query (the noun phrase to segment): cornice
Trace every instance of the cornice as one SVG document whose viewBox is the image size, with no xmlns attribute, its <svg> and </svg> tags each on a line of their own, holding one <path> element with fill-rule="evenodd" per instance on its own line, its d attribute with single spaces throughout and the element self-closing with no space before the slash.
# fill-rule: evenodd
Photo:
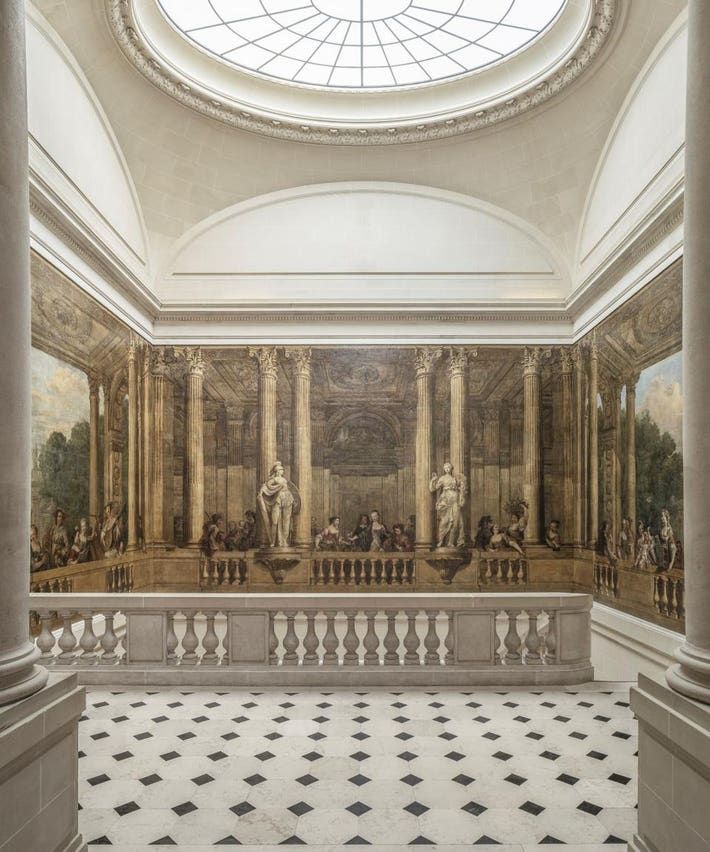
<svg viewBox="0 0 710 852">
<path fill-rule="evenodd" d="M 486 128 L 519 116 L 545 103 L 574 82 L 590 65 L 606 43 L 614 27 L 620 0 L 594 0 L 594 13 L 584 40 L 562 67 L 537 80 L 526 89 L 502 102 L 483 109 L 477 108 L 450 118 L 427 121 L 410 126 L 389 126 L 376 125 L 355 127 L 310 125 L 294 120 L 270 118 L 242 109 L 225 98 L 219 98 L 200 90 L 174 71 L 167 69 L 149 43 L 142 37 L 133 15 L 132 0 L 106 0 L 108 19 L 116 41 L 130 62 L 154 85 L 181 103 L 206 116 L 242 130 L 298 142 L 337 145 L 386 145 L 433 141 Z"/>
</svg>

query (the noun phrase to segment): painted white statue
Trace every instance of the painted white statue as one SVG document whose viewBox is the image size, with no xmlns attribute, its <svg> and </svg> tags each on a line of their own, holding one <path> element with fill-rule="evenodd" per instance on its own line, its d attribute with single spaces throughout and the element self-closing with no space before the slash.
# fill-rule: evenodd
<svg viewBox="0 0 710 852">
<path fill-rule="evenodd" d="M 273 466 L 266 481 L 262 485 L 256 498 L 271 547 L 286 547 L 290 545 L 292 517 L 300 508 L 299 496 L 296 488 L 285 476 L 283 464 L 278 460 Z"/>
<path fill-rule="evenodd" d="M 444 465 L 444 472 L 440 477 L 436 472 L 432 475 L 429 487 L 431 492 L 437 494 L 436 508 L 437 514 L 437 548 L 460 548 L 465 546 L 465 536 L 462 509 L 466 502 L 466 484 L 463 478 L 454 474 L 453 464 L 447 461 Z"/>
</svg>

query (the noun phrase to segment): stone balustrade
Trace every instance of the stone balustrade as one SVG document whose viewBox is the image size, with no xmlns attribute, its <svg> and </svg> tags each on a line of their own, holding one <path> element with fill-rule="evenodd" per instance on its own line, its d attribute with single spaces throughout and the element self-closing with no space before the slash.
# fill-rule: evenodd
<svg viewBox="0 0 710 852">
<path fill-rule="evenodd" d="M 481 585 L 522 585 L 528 583 L 528 561 L 522 557 L 517 558 L 513 557 L 507 558 L 482 556 L 478 561 L 479 581 Z"/>
<path fill-rule="evenodd" d="M 311 564 L 311 581 L 313 585 L 351 586 L 412 585 L 416 582 L 416 565 L 413 553 L 377 554 L 366 552 L 348 552 L 336 553 L 315 554 Z"/>
<path fill-rule="evenodd" d="M 654 588 L 653 595 L 655 609 L 660 614 L 679 620 L 683 618 L 685 613 L 684 598 L 684 576 L 682 572 L 665 572 L 653 577 Z"/>
<path fill-rule="evenodd" d="M 187 684 L 216 686 L 267 685 L 385 685 L 572 684 L 594 679 L 590 659 L 590 624 L 591 596 L 584 594 L 427 594 L 370 592 L 363 594 L 181 594 L 77 594 L 58 597 L 50 594 L 31 594 L 30 607 L 41 627 L 35 639 L 43 663 L 52 669 L 77 671 L 85 684 Z"/>
<path fill-rule="evenodd" d="M 200 556 L 199 571 L 199 588 L 204 589 L 212 589 L 220 587 L 244 586 L 248 580 L 248 562 L 244 556 L 233 557 L 226 554 L 218 554 L 211 558 L 204 556 Z"/>
<path fill-rule="evenodd" d="M 594 591 L 598 596 L 609 598 L 617 598 L 619 591 L 619 573 L 616 565 L 607 560 L 599 560 L 595 559 L 593 569 Z"/>
</svg>

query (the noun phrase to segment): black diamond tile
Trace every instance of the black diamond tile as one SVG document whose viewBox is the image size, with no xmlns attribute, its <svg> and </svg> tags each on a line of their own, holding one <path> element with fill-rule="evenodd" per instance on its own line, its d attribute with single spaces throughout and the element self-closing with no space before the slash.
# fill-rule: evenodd
<svg viewBox="0 0 710 852">
<path fill-rule="evenodd" d="M 358 801 L 347 807 L 346 810 L 356 816 L 361 816 L 371 810 L 370 806 Z"/>
<path fill-rule="evenodd" d="M 391 705 L 391 706 L 399 709 L 403 708 L 407 706 L 405 703 L 400 702 L 396 702 Z"/>
<path fill-rule="evenodd" d="M 274 758 L 275 756 L 274 754 L 268 751 L 264 751 L 254 756 L 262 762 L 264 762 Z"/>
<path fill-rule="evenodd" d="M 216 780 L 210 775 L 206 773 L 191 779 L 193 783 L 199 786 L 202 786 Z"/>
<path fill-rule="evenodd" d="M 304 841 L 297 836 L 293 835 L 288 838 L 282 841 L 279 845 L 306 845 Z"/>
<path fill-rule="evenodd" d="M 134 801 L 130 801 L 114 808 L 114 809 L 119 816 L 124 816 L 135 811 L 139 809 L 139 807 Z"/>
<path fill-rule="evenodd" d="M 571 786 L 575 785 L 580 780 L 576 777 L 565 773 L 558 775 L 556 780 Z"/>
<path fill-rule="evenodd" d="M 530 721 L 530 718 L 525 716 L 519 715 L 515 717 L 514 716 L 514 721 L 516 721 L 520 723 L 526 723 Z"/>
<path fill-rule="evenodd" d="M 457 762 L 463 759 L 466 756 L 456 751 L 453 751 L 446 754 L 445 757 L 453 761 Z"/>
<path fill-rule="evenodd" d="M 502 751 L 498 751 L 491 756 L 502 761 L 506 761 L 511 759 L 512 755 L 508 753 Z"/>
<path fill-rule="evenodd" d="M 402 732 L 394 736 L 399 739 L 403 741 L 406 741 L 414 737 L 412 736 L 414 735 L 404 732 Z"/>
<path fill-rule="evenodd" d="M 602 811 L 602 807 L 589 802 L 588 803 L 586 800 L 578 805 L 578 809 L 594 816 L 598 814 Z"/>
<path fill-rule="evenodd" d="M 359 835 L 357 835 L 350 839 L 351 840 L 346 841 L 344 845 L 348 846 L 349 845 L 372 845 L 370 842 L 363 838 Z"/>
<path fill-rule="evenodd" d="M 186 732 L 181 734 L 180 735 L 179 733 L 178 738 L 184 741 L 186 741 L 190 739 L 197 737 L 195 736 L 197 735 L 192 732 Z"/>
<path fill-rule="evenodd" d="M 316 722 L 320 724 L 330 721 L 329 717 L 326 717 L 321 715 L 314 718 L 313 721 Z"/>
<path fill-rule="evenodd" d="M 101 774 L 92 778 L 87 779 L 88 783 L 92 785 L 92 786 L 96 786 L 106 782 L 110 780 L 109 776 L 105 774 Z"/>
<path fill-rule="evenodd" d="M 547 835 L 540 841 L 540 845 L 547 845 L 560 844 L 565 845 L 565 842 L 554 837 L 555 836 Z"/>
<path fill-rule="evenodd" d="M 222 751 L 218 751 L 208 755 L 208 758 L 214 762 L 221 760 L 228 756 Z"/>
<path fill-rule="evenodd" d="M 201 716 L 193 717 L 192 721 L 199 724 L 209 720 L 209 717 L 208 717 L 204 715 L 199 715 Z"/>
<path fill-rule="evenodd" d="M 306 774 L 296 779 L 296 781 L 304 786 L 308 786 L 319 780 L 310 774 Z"/>
<path fill-rule="evenodd" d="M 548 750 L 544 750 L 540 755 L 540 757 L 547 759 L 551 761 L 556 761 L 560 756 L 559 754 L 552 752 Z"/>
<path fill-rule="evenodd" d="M 472 701 L 466 704 L 467 707 L 476 708 L 480 708 L 482 705 L 479 703 Z"/>
<path fill-rule="evenodd" d="M 352 720 L 358 724 L 362 724 L 369 721 L 369 719 L 368 718 L 361 715 L 359 715 Z"/>
<path fill-rule="evenodd" d="M 129 717 L 125 715 L 121 715 L 117 717 L 114 717 L 112 720 L 113 722 L 118 724 L 127 721 Z"/>
<path fill-rule="evenodd" d="M 168 707 L 173 709 L 178 707 L 183 706 L 183 703 L 179 701 L 174 701 L 176 702 L 172 702 L 167 705 Z"/>
<path fill-rule="evenodd" d="M 554 720 L 562 723 L 566 723 L 570 721 L 570 717 L 562 716 L 563 715 L 559 715 L 554 717 Z"/>
<path fill-rule="evenodd" d="M 113 845 L 107 836 L 104 835 L 102 836 L 90 841 L 88 845 Z"/>
<path fill-rule="evenodd" d="M 173 807 L 172 809 L 177 815 L 181 817 L 198 809 L 194 803 L 187 801 L 183 803 Z"/>
<path fill-rule="evenodd" d="M 421 783 L 422 779 L 410 773 L 399 780 L 402 782 L 411 786 L 415 786 L 420 783 Z"/>
<path fill-rule="evenodd" d="M 259 705 L 254 702 L 250 701 L 242 705 L 245 709 L 251 709 L 258 706 Z"/>
<path fill-rule="evenodd" d="M 168 717 L 164 715 L 161 715 L 156 717 L 152 718 L 152 721 L 157 724 L 159 724 L 163 722 L 168 721 Z"/>
<path fill-rule="evenodd" d="M 146 702 L 140 700 L 129 704 L 132 708 L 136 708 L 144 706 L 146 706 Z M 106 702 L 101 703 L 106 705 Z M 101 705 L 93 705 L 96 706 L 103 706 Z"/>
<path fill-rule="evenodd" d="M 239 737 L 239 736 L 240 735 L 235 732 L 229 732 L 222 735 L 220 737 L 226 741 L 230 741 Z"/>
<path fill-rule="evenodd" d="M 631 735 L 627 733 L 619 731 L 615 731 L 617 732 L 613 732 L 612 736 L 622 739 L 626 740 L 630 739 Z"/>
<path fill-rule="evenodd" d="M 474 842 L 473 845 L 501 845 L 499 842 L 487 835 L 482 835 L 479 839 Z"/>
<path fill-rule="evenodd" d="M 627 841 L 623 840 L 623 839 L 613 835 L 609 835 L 604 842 L 605 846 L 607 844 L 611 845 L 612 844 L 626 844 Z"/>
<path fill-rule="evenodd" d="M 450 721 L 450 718 L 446 717 L 442 716 L 439 716 L 435 717 L 433 721 L 438 722 L 443 724 Z"/>
<path fill-rule="evenodd" d="M 594 720 L 600 721 L 605 723 L 611 721 L 610 717 L 602 715 L 594 715 Z"/>
<path fill-rule="evenodd" d="M 580 732 L 574 731 L 569 734 L 569 737 L 574 738 L 579 740 L 583 740 L 588 738 L 588 735 L 585 734 Z"/>
<path fill-rule="evenodd" d="M 360 741 L 367 739 L 371 736 L 370 735 L 364 732 L 358 732 L 354 734 L 351 737 Z"/>
<path fill-rule="evenodd" d="M 289 721 L 288 717 L 281 715 L 282 716 L 275 717 L 272 721 L 279 723 L 283 723 Z"/>
<path fill-rule="evenodd" d="M 548 707 L 546 708 L 552 708 L 556 706 L 556 704 L 552 702 L 546 701 L 542 702 L 540 706 Z"/>
<path fill-rule="evenodd" d="M 527 781 L 527 779 L 514 773 L 508 775 L 504 780 L 517 786 L 521 785 Z"/>
<path fill-rule="evenodd" d="M 153 845 L 157 846 L 168 845 L 177 846 L 177 844 L 168 834 L 149 844 L 149 845 L 153 846 Z"/>
<path fill-rule="evenodd" d="M 287 809 L 295 815 L 300 817 L 309 812 L 313 810 L 313 807 L 302 801 L 298 802 Z"/>
<path fill-rule="evenodd" d="M 629 783 L 631 779 L 628 777 L 617 773 L 613 773 L 609 776 L 609 780 L 613 781 L 620 784 L 625 785 Z"/>
<path fill-rule="evenodd" d="M 516 703 L 511 701 L 507 701 L 502 705 L 511 708 L 517 708 L 519 705 Z"/>
<path fill-rule="evenodd" d="M 491 741 L 494 741 L 500 738 L 500 735 L 490 731 L 488 731 L 481 736 Z"/>
<path fill-rule="evenodd" d="M 482 724 L 484 724 L 490 721 L 490 719 L 484 716 L 480 715 L 476 717 L 475 716 L 473 720 Z"/>
<path fill-rule="evenodd" d="M 133 754 L 129 751 L 123 751 L 112 756 L 117 761 L 122 761 L 129 758 L 133 757 Z"/>
<path fill-rule="evenodd" d="M 460 774 L 452 779 L 455 783 L 461 784 L 463 786 L 467 786 L 474 782 L 475 779 L 465 774 Z"/>
<path fill-rule="evenodd" d="M 95 741 L 108 737 L 110 735 L 106 732 L 99 732 L 90 736 Z"/>
<path fill-rule="evenodd" d="M 221 706 L 219 702 L 213 701 L 212 702 L 206 703 L 205 706 L 206 708 L 211 709 Z"/>
<path fill-rule="evenodd" d="M 176 751 L 172 751 L 167 753 L 160 755 L 161 759 L 167 762 L 176 759 L 181 756 Z"/>
<path fill-rule="evenodd" d="M 267 780 L 263 776 L 257 773 L 248 777 L 243 780 L 251 786 L 255 786 L 262 783 Z"/>
<path fill-rule="evenodd" d="M 398 716 L 393 719 L 393 721 L 403 724 L 410 721 L 410 719 L 406 717 L 402 716 Z"/>
<path fill-rule="evenodd" d="M 354 706 L 360 709 L 363 709 L 369 707 L 370 705 L 366 703 L 361 701 L 362 702 L 356 702 Z M 328 704 L 324 706 L 332 706 Z"/>
<path fill-rule="evenodd" d="M 93 708 L 99 708 L 103 707 L 108 706 L 108 702 L 104 701 L 103 701 L 92 704 Z M 130 705 L 134 707 L 138 706 L 142 706 L 144 702 L 139 702 L 135 704 Z"/>
<path fill-rule="evenodd" d="M 419 817 L 430 809 L 417 801 L 415 801 L 410 804 L 404 807 L 404 809 L 413 815 Z"/>
<path fill-rule="evenodd" d="M 134 739 L 135 739 L 139 741 L 145 740 L 153 737 L 153 734 L 149 732 L 143 732 L 138 734 L 134 735 Z"/>
<path fill-rule="evenodd" d="M 265 738 L 274 741 L 283 737 L 284 736 L 277 732 L 273 732 L 266 735 L 265 734 Z"/>
<path fill-rule="evenodd" d="M 471 801 L 464 805 L 461 809 L 474 816 L 478 816 L 488 809 L 479 803 Z"/>
<path fill-rule="evenodd" d="M 418 755 L 408 751 L 403 752 L 396 756 L 403 760 L 408 762 L 418 757 Z"/>
<path fill-rule="evenodd" d="M 544 738 L 544 735 L 540 734 L 541 733 L 533 732 L 532 731 L 525 734 L 526 738 L 529 738 L 535 740 L 540 740 Z"/>
<path fill-rule="evenodd" d="M 408 845 L 434 845 L 432 841 L 425 836 L 419 835 L 415 839 L 411 841 Z"/>
<path fill-rule="evenodd" d="M 86 757 L 86 755 L 83 751 L 79 751 L 78 754 L 78 758 L 81 758 L 79 759 Z"/>
<path fill-rule="evenodd" d="M 215 843 L 215 846 L 238 845 L 241 845 L 239 841 L 232 835 L 229 835 Z"/>
<path fill-rule="evenodd" d="M 255 807 L 249 803 L 244 801 L 229 808 L 229 810 L 235 814 L 235 815 L 240 817 L 256 809 Z"/>
<path fill-rule="evenodd" d="M 309 735 L 309 738 L 315 741 L 318 741 L 326 738 L 326 735 L 320 732 L 316 732 L 313 734 Z"/>
<path fill-rule="evenodd" d="M 444 704 L 443 704 L 439 702 L 430 702 L 429 706 L 436 709 L 444 707 Z"/>
<path fill-rule="evenodd" d="M 157 783 L 163 780 L 162 777 L 155 773 L 153 773 L 138 780 L 145 786 L 149 786 L 155 783 Z"/>
<path fill-rule="evenodd" d="M 615 706 L 625 707 L 629 707 L 630 706 L 629 702 L 619 700 L 621 701 L 615 701 Z"/>
<path fill-rule="evenodd" d="M 243 722 L 250 721 L 248 717 L 242 715 L 242 716 L 235 717 L 231 720 L 238 724 L 245 723 Z"/>
<path fill-rule="evenodd" d="M 595 750 L 593 750 L 586 754 L 589 757 L 598 760 L 605 760 L 607 757 L 607 755 Z"/>
<path fill-rule="evenodd" d="M 438 735 L 438 737 L 448 741 L 452 740 L 456 738 L 456 735 L 452 733 L 445 731 Z"/>
<path fill-rule="evenodd" d="M 316 705 L 318 708 L 323 709 L 329 708 L 333 705 L 327 702 L 322 702 Z M 366 706 L 368 705 L 363 705 Z"/>
<path fill-rule="evenodd" d="M 317 761 L 324 756 L 314 751 L 313 751 L 301 756 L 311 762 Z"/>
<path fill-rule="evenodd" d="M 371 779 L 361 774 L 356 774 L 356 775 L 348 779 L 349 782 L 357 786 L 361 786 L 370 782 Z"/>
<path fill-rule="evenodd" d="M 362 751 L 358 751 L 350 755 L 350 758 L 359 761 L 363 761 L 370 758 L 370 755 Z"/>
<path fill-rule="evenodd" d="M 284 702 L 279 705 L 282 709 L 287 709 L 291 708 L 295 706 L 292 702 Z M 253 705 L 251 706 L 255 706 L 257 705 Z"/>
<path fill-rule="evenodd" d="M 543 812 L 546 809 L 540 805 L 530 801 L 526 801 L 519 809 L 536 816 Z"/>
<path fill-rule="evenodd" d="M 594 706 L 593 703 L 592 703 L 585 701 L 582 701 L 578 702 L 578 706 L 580 706 L 586 708 L 590 708 Z"/>
</svg>

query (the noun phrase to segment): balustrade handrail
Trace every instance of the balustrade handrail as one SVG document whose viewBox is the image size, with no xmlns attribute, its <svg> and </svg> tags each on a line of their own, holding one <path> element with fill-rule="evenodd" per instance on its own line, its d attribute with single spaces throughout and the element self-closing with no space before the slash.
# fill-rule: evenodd
<svg viewBox="0 0 710 852">
<path fill-rule="evenodd" d="M 110 568 L 130 563 L 135 564 L 152 559 L 152 555 L 143 551 L 135 551 L 107 558 L 103 558 L 82 563 L 70 563 L 65 566 L 59 566 L 54 568 L 44 569 L 30 573 L 30 583 L 35 584 L 94 572 L 101 573 Z"/>
</svg>

